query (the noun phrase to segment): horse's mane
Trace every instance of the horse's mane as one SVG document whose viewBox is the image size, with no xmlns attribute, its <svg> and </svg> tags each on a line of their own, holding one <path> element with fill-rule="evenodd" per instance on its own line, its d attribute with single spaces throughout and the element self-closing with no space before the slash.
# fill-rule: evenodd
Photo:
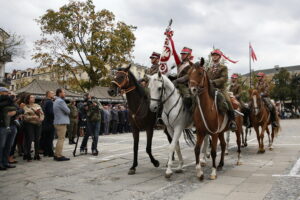
<svg viewBox="0 0 300 200">
<path fill-rule="evenodd" d="M 136 89 L 140 96 L 145 97 L 143 96 L 147 96 L 144 89 L 138 82 L 138 81 L 131 71 L 129 69 L 128 71 L 124 68 L 119 68 L 118 71 L 121 71 L 128 72 L 129 78 L 134 84 L 136 88 Z"/>
</svg>

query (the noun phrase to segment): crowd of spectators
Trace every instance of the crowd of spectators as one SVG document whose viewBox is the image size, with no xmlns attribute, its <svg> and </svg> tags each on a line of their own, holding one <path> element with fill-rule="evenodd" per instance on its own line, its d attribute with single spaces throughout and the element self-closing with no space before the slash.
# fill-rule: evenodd
<svg viewBox="0 0 300 200">
<path fill-rule="evenodd" d="M 64 89 L 60 88 L 55 91 L 47 91 L 44 99 L 38 101 L 33 94 L 24 93 L 17 95 L 14 94 L 4 87 L 0 87 L 0 170 L 5 170 L 16 167 L 17 160 L 14 159 L 18 156 L 22 156 L 24 161 L 31 162 L 34 160 L 38 161 L 42 159 L 42 155 L 45 157 L 53 157 L 53 161 L 66 161 L 71 160 L 63 155 L 63 149 L 65 138 L 67 137 L 70 145 L 75 144 L 78 137 L 82 136 L 80 147 L 80 152 L 87 153 L 88 138 L 92 138 L 91 152 L 93 156 L 98 156 L 98 143 L 99 135 L 104 135 L 130 132 L 130 126 L 128 120 L 128 110 L 124 104 L 102 104 L 95 98 L 87 94 L 84 97 L 84 101 L 76 101 L 74 98 L 69 101 L 65 99 L 66 95 Z M 55 146 L 53 143 L 55 138 L 57 138 Z"/>
</svg>

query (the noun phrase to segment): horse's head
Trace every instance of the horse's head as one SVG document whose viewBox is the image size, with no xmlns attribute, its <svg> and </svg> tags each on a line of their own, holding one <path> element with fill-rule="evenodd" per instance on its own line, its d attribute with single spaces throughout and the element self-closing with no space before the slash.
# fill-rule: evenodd
<svg viewBox="0 0 300 200">
<path fill-rule="evenodd" d="M 208 78 L 205 70 L 203 66 L 204 64 L 204 60 L 205 59 L 201 58 L 200 62 L 195 63 L 191 69 L 189 71 L 189 87 L 191 92 L 194 96 L 198 94 L 205 88 L 207 88 L 208 84 Z"/>
<path fill-rule="evenodd" d="M 124 68 L 119 68 L 114 74 L 113 81 L 111 81 L 111 84 L 108 90 L 108 94 L 111 96 L 117 96 L 120 92 L 121 90 L 125 90 L 129 88 L 130 87 L 129 72 L 131 65 L 131 63 L 128 67 Z"/>
<path fill-rule="evenodd" d="M 249 89 L 249 94 L 252 107 L 254 107 L 255 115 L 258 115 L 259 111 L 259 109 L 261 106 L 261 98 L 259 94 L 258 90 L 254 89 Z"/>
<path fill-rule="evenodd" d="M 152 112 L 156 112 L 158 110 L 159 106 L 162 102 L 164 86 L 164 80 L 163 75 L 159 72 L 151 76 L 148 76 L 149 79 L 148 86 L 150 93 L 151 98 L 150 105 L 150 109 Z"/>
</svg>

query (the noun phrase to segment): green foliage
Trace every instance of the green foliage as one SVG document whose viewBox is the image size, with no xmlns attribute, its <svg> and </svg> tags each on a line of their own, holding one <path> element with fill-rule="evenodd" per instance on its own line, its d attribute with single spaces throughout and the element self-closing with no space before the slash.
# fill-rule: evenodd
<svg viewBox="0 0 300 200">
<path fill-rule="evenodd" d="M 282 68 L 281 68 L 279 72 L 274 75 L 272 81 L 273 82 L 275 86 L 271 90 L 271 97 L 275 99 L 276 100 L 284 101 L 288 99 L 290 99 L 291 93 L 291 84 L 290 74 L 286 69 Z"/>
<path fill-rule="evenodd" d="M 88 0 L 84 2 L 78 1 L 71 1 L 67 4 L 63 6 L 57 11 L 51 10 L 47 10 L 45 14 L 36 21 L 39 24 L 44 37 L 36 42 L 36 52 L 33 56 L 36 62 L 39 62 L 42 66 L 46 66 L 54 68 L 61 68 L 67 72 L 72 72 L 74 68 L 78 67 L 84 70 L 88 75 L 90 79 L 86 82 L 77 81 L 82 89 L 88 89 L 101 84 L 106 77 L 108 72 L 105 66 L 117 66 L 121 64 L 127 63 L 132 59 L 132 55 L 135 39 L 133 32 L 136 28 L 123 22 L 116 22 L 114 14 L 107 10 L 96 11 L 92 0 Z"/>
</svg>

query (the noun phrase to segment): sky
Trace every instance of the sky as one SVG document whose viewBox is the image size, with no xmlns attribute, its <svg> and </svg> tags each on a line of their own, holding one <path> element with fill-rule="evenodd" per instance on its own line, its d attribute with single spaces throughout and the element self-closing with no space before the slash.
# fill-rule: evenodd
<svg viewBox="0 0 300 200">
<path fill-rule="evenodd" d="M 174 42 L 178 53 L 184 46 L 192 48 L 195 62 L 200 57 L 207 57 L 213 47 L 221 49 L 225 55 L 240 62 L 236 64 L 227 63 L 231 73 L 249 73 L 249 44 L 250 40 L 258 60 L 251 64 L 255 70 L 272 68 L 276 65 L 285 66 L 300 65 L 300 27 L 300 1 L 296 0 L 225 0 L 163 0 L 93 0 L 97 10 L 107 9 L 113 12 L 118 20 L 138 27 L 135 32 L 136 40 L 134 50 L 134 62 L 150 67 L 149 55 L 154 51 L 161 52 L 164 40 L 164 32 L 169 20 L 173 18 Z M 0 0 L 0 27 L 8 32 L 19 34 L 25 39 L 24 52 L 23 57 L 15 58 L 6 65 L 6 71 L 39 66 L 31 58 L 35 41 L 41 38 L 39 26 L 34 20 L 38 18 L 45 13 L 47 9 L 57 9 L 68 2 L 67 0 Z"/>
</svg>

